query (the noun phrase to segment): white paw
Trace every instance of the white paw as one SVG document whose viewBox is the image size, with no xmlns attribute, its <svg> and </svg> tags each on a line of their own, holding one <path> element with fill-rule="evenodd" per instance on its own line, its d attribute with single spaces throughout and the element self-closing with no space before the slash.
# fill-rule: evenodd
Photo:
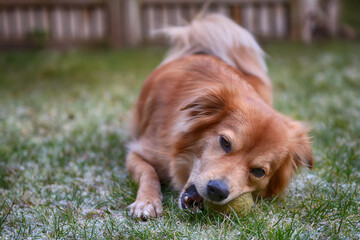
<svg viewBox="0 0 360 240">
<path fill-rule="evenodd" d="M 147 200 L 143 201 L 141 200 L 137 200 L 129 206 L 130 210 L 130 214 L 133 218 L 137 218 L 142 220 L 145 221 L 150 218 L 153 218 L 160 217 L 163 211 L 161 200 Z"/>
</svg>

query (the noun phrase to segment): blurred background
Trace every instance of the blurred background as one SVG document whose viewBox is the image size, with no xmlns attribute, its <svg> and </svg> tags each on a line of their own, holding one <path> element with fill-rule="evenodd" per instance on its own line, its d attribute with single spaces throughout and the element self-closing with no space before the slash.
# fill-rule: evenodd
<svg viewBox="0 0 360 240">
<path fill-rule="evenodd" d="M 117 48 L 159 43 L 160 39 L 156 39 L 152 34 L 153 30 L 168 26 L 178 26 L 190 21 L 199 11 L 204 4 L 205 0 L 0 0 L 0 45 L 2 49 L 25 47 L 44 47 L 57 48 L 84 47 L 101 45 Z M 213 0 L 208 12 L 221 12 L 249 30 L 259 39 L 282 40 L 299 40 L 309 43 L 315 39 L 329 39 L 336 38 L 357 39 L 360 28 L 360 1 L 353 0 L 218 0 Z"/>
<path fill-rule="evenodd" d="M 164 214 L 161 219 L 135 225 L 125 208 L 135 200 L 137 188 L 125 171 L 125 159 L 129 116 L 145 79 L 162 60 L 166 50 L 164 39 L 152 35 L 153 30 L 168 26 L 183 25 L 197 14 L 204 4 L 205 0 L 0 0 L 0 239 L 228 239 L 360 239 L 360 200 L 360 66 L 360 0 L 214 0 L 207 11 L 224 13 L 254 34 L 269 57 L 267 63 L 274 90 L 274 107 L 282 113 L 312 126 L 312 137 L 315 162 L 313 171 L 300 171 L 283 197 L 257 202 L 254 212 L 240 219 L 209 218 L 201 214 L 191 217 L 177 208 L 177 194 L 164 185 Z"/>
</svg>

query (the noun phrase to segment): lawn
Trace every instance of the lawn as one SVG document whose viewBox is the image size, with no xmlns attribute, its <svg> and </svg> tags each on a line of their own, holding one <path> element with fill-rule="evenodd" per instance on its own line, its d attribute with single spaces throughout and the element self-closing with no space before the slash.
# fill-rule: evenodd
<svg viewBox="0 0 360 240">
<path fill-rule="evenodd" d="M 0 59 L 0 238 L 9 239 L 39 238 L 44 239 L 66 238 L 85 239 L 171 239 L 233 239 L 325 239 L 329 238 L 360 239 L 360 44 L 344 42 L 320 42 L 308 47 L 298 43 L 267 43 L 264 47 L 269 55 L 268 62 L 270 75 L 274 83 L 276 109 L 296 119 L 308 122 L 312 127 L 313 146 L 315 158 L 315 165 L 312 171 L 305 169 L 299 171 L 284 195 L 274 199 L 258 200 L 249 215 L 226 217 L 208 212 L 189 214 L 179 210 L 176 201 L 178 194 L 164 184 L 164 213 L 161 218 L 143 223 L 129 218 L 126 208 L 135 199 L 136 185 L 129 180 L 124 168 L 127 134 L 127 121 L 132 104 L 136 101 L 143 80 L 161 60 L 165 50 L 160 48 L 147 48 L 119 51 L 105 50 L 54 52 L 49 51 L 25 52 L 2 52 Z"/>
</svg>

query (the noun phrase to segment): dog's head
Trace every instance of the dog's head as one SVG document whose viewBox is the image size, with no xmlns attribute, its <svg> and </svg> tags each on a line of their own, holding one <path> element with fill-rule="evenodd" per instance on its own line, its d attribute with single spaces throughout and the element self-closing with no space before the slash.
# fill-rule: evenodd
<svg viewBox="0 0 360 240">
<path fill-rule="evenodd" d="M 194 98 L 181 109 L 186 119 L 182 126 L 183 130 L 177 142 L 175 155 L 187 160 L 180 162 L 190 170 L 190 174 L 180 196 L 180 202 L 183 208 L 189 208 L 205 199 L 221 204 L 225 204 L 243 193 L 250 192 L 266 197 L 279 194 L 286 188 L 295 169 L 301 166 L 313 167 L 313 157 L 307 129 L 303 127 L 300 123 L 282 115 L 263 102 L 251 89 L 246 89 L 247 94 L 236 92 L 241 90 L 221 85 L 209 88 L 199 96 Z"/>
</svg>

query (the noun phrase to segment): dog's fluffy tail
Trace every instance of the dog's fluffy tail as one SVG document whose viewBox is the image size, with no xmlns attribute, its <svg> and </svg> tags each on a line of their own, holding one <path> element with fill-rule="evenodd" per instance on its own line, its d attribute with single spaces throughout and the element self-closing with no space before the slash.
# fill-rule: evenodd
<svg viewBox="0 0 360 240">
<path fill-rule="evenodd" d="M 252 35 L 245 29 L 241 27 L 225 16 L 218 14 L 211 14 L 204 16 L 201 14 L 188 25 L 179 27 L 169 27 L 156 32 L 165 33 L 170 39 L 172 44 L 171 48 L 161 65 L 169 62 L 184 56 L 199 53 L 209 54 L 217 57 L 234 67 L 239 69 L 246 74 L 255 76 L 262 80 L 266 85 L 271 86 L 271 82 L 267 75 L 267 69 L 265 61 L 265 54 Z"/>
</svg>

